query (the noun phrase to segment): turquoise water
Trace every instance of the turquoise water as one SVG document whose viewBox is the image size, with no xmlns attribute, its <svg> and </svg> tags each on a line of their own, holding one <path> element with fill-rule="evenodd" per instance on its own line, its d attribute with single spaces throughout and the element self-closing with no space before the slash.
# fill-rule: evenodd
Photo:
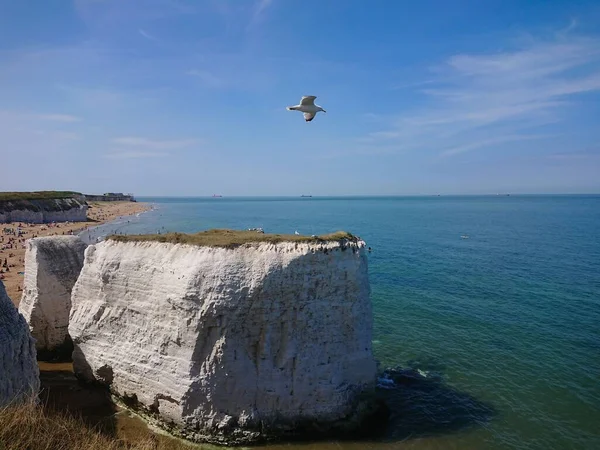
<svg viewBox="0 0 600 450">
<path fill-rule="evenodd" d="M 393 416 L 385 437 L 375 442 L 331 442 L 271 447 L 313 449 L 600 449 L 600 196 L 493 196 L 485 197 L 323 198 L 250 199 L 234 198 L 140 198 L 156 204 L 157 210 L 101 228 L 96 232 L 144 233 L 162 231 L 192 232 L 215 227 L 239 228 L 263 227 L 266 232 L 317 234 L 344 229 L 362 237 L 373 250 L 368 259 L 374 309 L 374 350 L 382 368 L 399 366 L 420 369 L 426 378 L 384 392 L 392 405 Z"/>
</svg>

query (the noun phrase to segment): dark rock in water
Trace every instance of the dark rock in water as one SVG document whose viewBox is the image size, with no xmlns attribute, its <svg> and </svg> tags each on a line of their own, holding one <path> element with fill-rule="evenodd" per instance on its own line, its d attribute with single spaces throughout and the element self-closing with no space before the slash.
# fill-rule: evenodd
<svg viewBox="0 0 600 450">
<path fill-rule="evenodd" d="M 394 369 L 386 369 L 383 374 L 385 378 L 393 381 L 395 386 L 422 384 L 429 382 L 438 382 L 442 380 L 441 374 L 424 372 L 418 369 L 408 368 L 396 368 Z"/>
<path fill-rule="evenodd" d="M 385 369 L 378 378 L 378 397 L 385 402 L 389 410 L 389 419 L 381 437 L 385 440 L 401 440 L 458 431 L 462 429 L 485 424 L 491 420 L 496 414 L 495 409 L 490 405 L 478 400 L 469 394 L 461 391 L 445 383 L 440 372 L 423 370 L 416 368 L 404 368 L 399 367 Z"/>
</svg>

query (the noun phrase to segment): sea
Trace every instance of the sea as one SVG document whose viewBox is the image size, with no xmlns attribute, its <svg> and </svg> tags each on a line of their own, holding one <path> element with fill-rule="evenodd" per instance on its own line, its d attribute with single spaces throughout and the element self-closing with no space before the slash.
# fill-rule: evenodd
<svg viewBox="0 0 600 450">
<path fill-rule="evenodd" d="M 154 210 L 100 226 L 84 237 L 92 241 L 114 233 L 135 234 L 179 231 L 190 233 L 213 228 L 245 229 L 259 227 L 270 233 L 320 234 L 344 230 L 359 236 L 373 249 L 368 255 L 374 317 L 373 349 L 381 371 L 379 392 L 389 404 L 391 417 L 383 433 L 377 437 L 267 446 L 267 450 L 400 449 L 540 449 L 600 449 L 600 195 L 495 196 L 240 198 L 138 198 L 154 205 Z M 396 370 L 391 378 L 382 373 L 390 367 Z"/>
</svg>

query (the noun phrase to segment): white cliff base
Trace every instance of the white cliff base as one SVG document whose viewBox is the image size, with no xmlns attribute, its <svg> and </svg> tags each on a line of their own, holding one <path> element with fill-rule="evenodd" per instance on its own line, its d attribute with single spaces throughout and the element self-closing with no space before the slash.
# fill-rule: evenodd
<svg viewBox="0 0 600 450">
<path fill-rule="evenodd" d="M 0 407 L 13 403 L 35 399 L 39 390 L 39 371 L 36 359 L 36 353 L 34 340 L 31 336 L 26 322 L 6 293 L 4 285 L 0 280 Z"/>
<path fill-rule="evenodd" d="M 0 202 L 0 223 L 18 222 L 35 223 L 66 222 L 83 222 L 87 221 L 87 213 L 88 205 L 83 200 L 72 198 L 66 198 L 62 199 L 41 199 L 6 201 Z"/>
<path fill-rule="evenodd" d="M 25 264 L 24 287 L 22 298 L 19 305 L 19 309 L 29 324 L 32 335 L 36 340 L 36 348 L 39 360 L 70 360 L 72 352 L 72 343 L 68 333 L 68 324 L 71 305 L 71 292 L 83 265 L 84 252 L 87 245 L 77 236 L 54 236 L 28 239 L 25 257 Z"/>
<path fill-rule="evenodd" d="M 376 376 L 376 368 L 372 353 L 372 317 L 366 255 L 363 242 L 289 243 L 254 243 L 231 249 L 151 242 L 119 242 L 108 240 L 86 249 L 84 267 L 73 289 L 69 331 L 75 346 L 73 356 L 75 373 L 81 378 L 110 385 L 112 392 L 159 421 L 162 426 L 183 437 L 197 441 L 237 444 L 299 434 L 351 430 L 364 418 L 370 405 Z"/>
</svg>

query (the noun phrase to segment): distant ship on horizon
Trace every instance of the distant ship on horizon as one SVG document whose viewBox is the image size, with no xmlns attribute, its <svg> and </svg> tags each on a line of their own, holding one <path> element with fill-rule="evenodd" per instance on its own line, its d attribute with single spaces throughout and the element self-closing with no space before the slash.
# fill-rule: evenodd
<svg viewBox="0 0 600 450">
<path fill-rule="evenodd" d="M 212 197 L 215 198 L 220 198 L 223 196 L 219 194 L 213 194 Z"/>
<path fill-rule="evenodd" d="M 303 195 L 305 194 L 301 195 L 301 197 L 305 197 L 309 198 L 313 196 L 311 195 Z"/>
</svg>

